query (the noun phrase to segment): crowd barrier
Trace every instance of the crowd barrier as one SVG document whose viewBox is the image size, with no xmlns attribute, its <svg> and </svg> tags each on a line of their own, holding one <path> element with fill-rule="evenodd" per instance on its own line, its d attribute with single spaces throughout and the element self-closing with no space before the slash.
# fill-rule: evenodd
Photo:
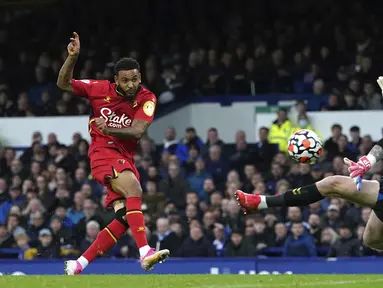
<svg viewBox="0 0 383 288">
<path fill-rule="evenodd" d="M 383 270 L 383 258 L 378 258 L 371 257 L 367 258 L 344 258 L 340 259 L 302 258 L 194 258 L 170 259 L 155 268 L 150 274 L 245 274 L 249 275 L 262 274 L 368 274 L 380 274 Z M 17 260 L 0 260 L 0 275 L 58 275 L 63 274 L 63 260 L 35 260 L 31 261 Z M 134 260 L 108 259 L 99 259 L 89 265 L 83 274 L 148 274 L 141 269 L 138 261 Z"/>
</svg>

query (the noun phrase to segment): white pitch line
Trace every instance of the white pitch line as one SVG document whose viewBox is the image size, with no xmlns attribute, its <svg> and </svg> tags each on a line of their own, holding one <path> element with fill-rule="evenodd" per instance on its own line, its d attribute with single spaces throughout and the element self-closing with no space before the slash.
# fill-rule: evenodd
<svg viewBox="0 0 383 288">
<path fill-rule="evenodd" d="M 235 284 L 231 285 L 218 285 L 196 286 L 191 288 L 255 288 L 278 287 L 313 287 L 326 285 L 327 286 L 334 286 L 354 284 L 363 284 L 376 283 L 383 282 L 383 277 L 382 279 L 360 280 L 356 280 L 334 281 L 311 282 L 302 282 L 293 284 L 291 283 L 280 284 L 274 283 L 265 283 L 267 282 L 260 283 L 256 283 L 256 279 L 254 279 L 255 284 L 245 284 L 239 285 Z"/>
</svg>

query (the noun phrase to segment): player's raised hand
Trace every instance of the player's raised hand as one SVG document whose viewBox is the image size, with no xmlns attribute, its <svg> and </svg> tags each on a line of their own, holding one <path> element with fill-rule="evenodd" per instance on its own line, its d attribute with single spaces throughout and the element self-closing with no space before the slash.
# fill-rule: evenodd
<svg viewBox="0 0 383 288">
<path fill-rule="evenodd" d="M 101 132 L 105 133 L 107 128 L 106 121 L 104 118 L 95 118 L 95 122 L 96 126 Z"/>
<path fill-rule="evenodd" d="M 80 52 L 80 42 L 79 35 L 75 32 L 73 32 L 73 36 L 74 37 L 70 38 L 70 42 L 67 47 L 68 54 L 72 56 L 78 56 Z"/>
<path fill-rule="evenodd" d="M 347 158 L 344 158 L 344 163 L 348 166 L 348 170 L 350 174 L 350 177 L 353 178 L 357 186 L 359 192 L 361 190 L 362 186 L 362 177 L 365 173 L 371 169 L 371 163 L 366 156 L 362 156 L 357 163 Z"/>
<path fill-rule="evenodd" d="M 383 94 L 383 76 L 379 76 L 377 80 L 377 82 L 382 91 L 382 96 Z"/>
</svg>

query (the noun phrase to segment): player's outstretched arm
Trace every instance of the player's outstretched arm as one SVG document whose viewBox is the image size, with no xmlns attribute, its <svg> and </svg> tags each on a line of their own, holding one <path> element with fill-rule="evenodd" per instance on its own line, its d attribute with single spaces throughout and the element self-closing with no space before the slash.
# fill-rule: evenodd
<svg viewBox="0 0 383 288">
<path fill-rule="evenodd" d="M 74 68 L 77 61 L 80 50 L 80 43 L 79 36 L 75 31 L 73 34 L 73 38 L 70 39 L 71 42 L 68 44 L 67 48 L 68 52 L 68 56 L 66 60 L 60 70 L 59 73 L 57 81 L 57 86 L 61 89 L 69 92 L 73 92 L 72 82 Z"/>
<path fill-rule="evenodd" d="M 139 119 L 134 119 L 132 123 L 131 127 L 123 128 L 111 128 L 106 126 L 106 121 L 102 118 L 96 118 L 95 121 L 97 128 L 102 132 L 108 135 L 127 140 L 140 140 L 147 130 L 151 123 L 150 121 Z"/>
</svg>

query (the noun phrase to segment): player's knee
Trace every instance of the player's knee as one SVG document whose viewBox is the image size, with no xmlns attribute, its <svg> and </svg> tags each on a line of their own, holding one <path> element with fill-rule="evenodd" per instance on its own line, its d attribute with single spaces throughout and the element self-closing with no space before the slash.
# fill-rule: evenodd
<svg viewBox="0 0 383 288">
<path fill-rule="evenodd" d="M 124 207 L 116 211 L 115 212 L 115 219 L 125 226 L 126 227 L 128 228 L 129 226 L 125 218 L 126 212 L 126 207 Z"/>
</svg>

